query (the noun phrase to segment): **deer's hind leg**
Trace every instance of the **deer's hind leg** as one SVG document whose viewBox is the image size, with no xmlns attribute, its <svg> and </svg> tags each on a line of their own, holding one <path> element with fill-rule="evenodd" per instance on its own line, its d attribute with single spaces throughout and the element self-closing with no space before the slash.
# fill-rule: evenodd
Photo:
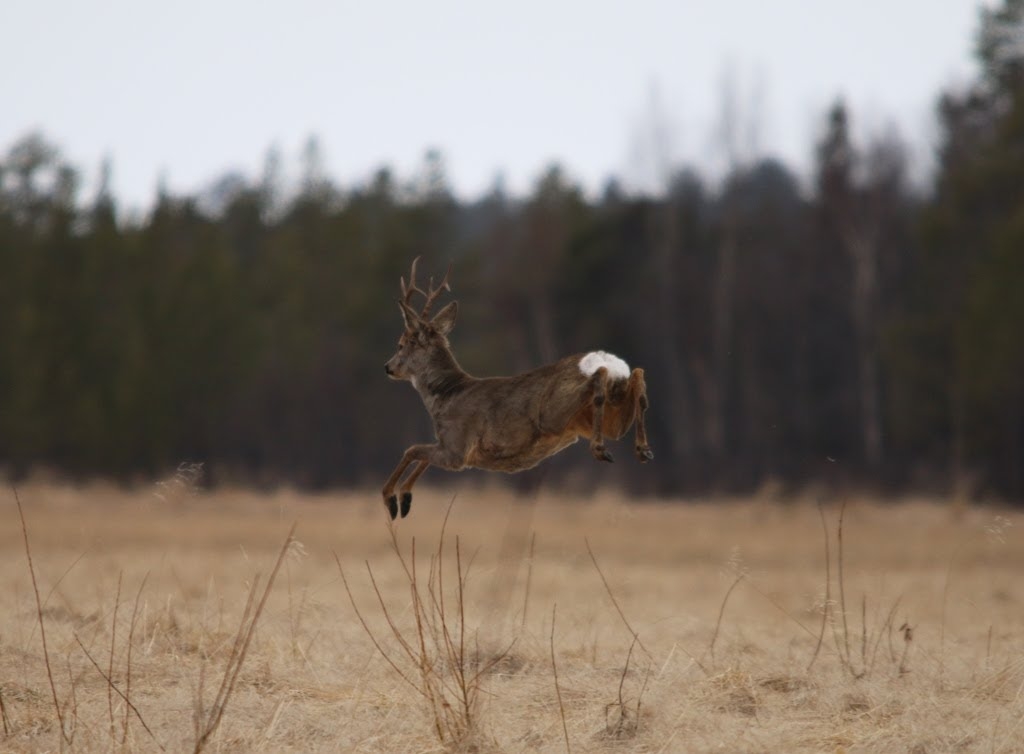
<svg viewBox="0 0 1024 754">
<path fill-rule="evenodd" d="M 604 445 L 603 429 L 604 413 L 608 391 L 608 373 L 606 367 L 599 367 L 591 377 L 589 387 L 591 391 L 591 403 L 593 407 L 593 420 L 590 447 L 591 452 L 597 460 L 613 462 L 613 458 Z"/>
<path fill-rule="evenodd" d="M 633 370 L 629 377 L 609 384 L 606 405 L 611 408 L 604 411 L 603 434 L 614 439 L 621 438 L 635 422 L 635 454 L 640 461 L 645 463 L 654 457 L 648 443 L 644 415 L 648 407 L 648 402 L 643 370 L 638 368 Z"/>
<path fill-rule="evenodd" d="M 634 402 L 636 427 L 635 438 L 635 453 L 639 461 L 643 463 L 653 459 L 653 453 L 648 443 L 645 422 L 645 414 L 649 406 L 643 369 L 637 368 L 632 371 L 627 388 L 627 400 L 632 398 Z"/>
</svg>

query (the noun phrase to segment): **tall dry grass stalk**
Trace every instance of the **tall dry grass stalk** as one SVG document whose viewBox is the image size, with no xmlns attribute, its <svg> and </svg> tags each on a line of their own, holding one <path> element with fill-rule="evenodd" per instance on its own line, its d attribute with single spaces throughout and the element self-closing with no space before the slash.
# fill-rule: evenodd
<svg viewBox="0 0 1024 754">
<path fill-rule="evenodd" d="M 844 521 L 847 504 L 845 497 L 840 506 L 836 530 L 836 576 L 839 599 L 837 604 L 831 600 L 831 550 L 829 544 L 830 534 L 823 507 L 819 501 L 818 509 L 823 531 L 825 559 L 825 589 L 821 627 L 812 657 L 807 666 L 808 672 L 813 666 L 821 649 L 826 626 L 830 626 L 836 655 L 844 672 L 855 680 L 870 676 L 875 670 L 878 657 L 878 652 L 883 636 L 888 637 L 890 649 L 890 661 L 900 676 L 910 671 L 908 663 L 910 647 L 913 640 L 913 630 L 906 621 L 898 630 L 903 639 L 903 648 L 897 662 L 896 652 L 892 650 L 892 635 L 896 613 L 903 599 L 899 594 L 884 613 L 878 613 L 881 623 L 872 628 L 868 624 L 868 594 L 862 594 L 860 605 L 860 629 L 858 637 L 855 626 L 851 631 L 847 608 L 844 547 Z"/>
<path fill-rule="evenodd" d="M 708 651 L 710 655 L 712 668 L 716 666 L 715 655 L 715 646 L 721 627 L 727 604 L 731 595 L 736 588 L 745 577 L 746 573 L 739 573 L 724 594 L 715 625 L 709 644 Z"/>
<path fill-rule="evenodd" d="M 558 677 L 557 663 L 555 652 L 555 630 L 557 610 L 557 602 L 552 609 L 550 640 L 550 653 L 553 677 L 561 724 L 564 737 L 565 746 L 567 754 L 571 754 L 571 745 L 566 720 L 565 709 Z"/>
<path fill-rule="evenodd" d="M 28 530 L 19 494 L 17 488 L 12 485 L 14 495 L 20 520 L 26 558 L 32 584 L 45 665 L 54 707 L 59 724 L 62 742 L 70 745 L 72 741 L 71 736 L 66 727 L 62 706 L 59 701 L 52 670 L 49 651 L 47 643 L 43 613 L 43 608 L 36 579 L 31 553 Z"/>
<path fill-rule="evenodd" d="M 2 687 L 0 690 L 0 720 L 2 720 L 3 731 L 5 740 L 11 735 L 11 724 L 10 724 L 6 706 L 4 702 Z"/>
<path fill-rule="evenodd" d="M 463 564 L 461 541 L 456 535 L 454 587 L 445 585 L 445 552 L 447 524 L 454 502 L 453 497 L 442 522 L 436 549 L 430 557 L 426 582 L 422 580 L 417 563 L 416 538 L 411 539 L 407 555 L 400 546 L 394 523 L 388 522 L 392 553 L 405 576 L 410 598 L 412 627 L 402 627 L 395 619 L 369 562 L 364 563 L 379 608 L 395 648 L 388 649 L 372 628 L 359 607 L 341 563 L 335 553 L 335 559 L 350 603 L 362 627 L 378 652 L 396 673 L 423 699 L 439 742 L 451 750 L 463 747 L 485 735 L 479 718 L 483 681 L 487 674 L 506 657 L 514 641 L 502 650 L 486 658 L 481 656 L 478 638 L 466 623 L 466 584 L 470 567 Z"/>
<path fill-rule="evenodd" d="M 125 706 L 122 730 L 121 745 L 122 749 L 127 746 L 130 724 L 130 712 L 134 706 L 130 703 L 131 695 L 132 667 L 132 655 L 138 618 L 140 601 L 149 576 L 148 571 L 142 579 L 135 598 L 129 628 L 127 643 L 125 674 Z"/>
<path fill-rule="evenodd" d="M 108 691 L 113 690 L 125 702 L 126 706 L 139 720 L 141 724 L 153 741 L 162 752 L 167 750 L 157 739 L 155 735 L 137 707 L 131 701 L 127 694 L 122 692 L 116 685 L 111 676 L 107 674 L 93 657 L 79 636 L 75 635 L 75 640 L 78 646 L 97 672 L 106 683 Z M 110 730 L 110 738 L 112 742 L 116 740 L 113 729 Z M 127 727 L 125 727 L 125 737 L 127 734 Z"/>
<path fill-rule="evenodd" d="M 635 638 L 630 644 L 617 689 L 617 700 L 605 705 L 605 726 L 604 733 L 607 738 L 617 741 L 621 741 L 635 738 L 639 733 L 641 725 L 641 710 L 643 697 L 648 685 L 651 674 L 651 667 L 649 663 L 644 673 L 644 679 L 638 692 L 635 705 L 626 697 L 624 690 L 634 650 L 637 645 L 637 639 Z"/>
<path fill-rule="evenodd" d="M 589 556 L 593 565 L 601 580 L 607 594 L 610 600 L 621 620 L 629 632 L 633 639 L 650 658 L 650 653 L 639 638 L 638 632 L 633 628 L 621 607 L 612 590 L 605 575 L 600 566 L 587 538 L 583 538 Z"/>
<path fill-rule="evenodd" d="M 202 693 L 203 685 L 201 681 L 196 695 L 194 712 L 195 740 L 192 754 L 200 754 L 206 747 L 219 726 L 235 688 L 257 627 L 258 622 L 263 612 L 280 568 L 289 549 L 294 540 L 294 534 L 297 524 L 293 524 L 281 548 L 258 602 L 253 603 L 258 590 L 260 578 L 259 573 L 253 579 L 244 611 L 236 632 L 234 641 L 215 696 L 211 704 L 206 707 Z"/>
</svg>

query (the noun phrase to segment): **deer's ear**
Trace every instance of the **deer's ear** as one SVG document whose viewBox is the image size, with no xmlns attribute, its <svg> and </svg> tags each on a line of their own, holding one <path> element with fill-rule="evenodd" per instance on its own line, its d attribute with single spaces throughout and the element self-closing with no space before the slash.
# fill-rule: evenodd
<svg viewBox="0 0 1024 754">
<path fill-rule="evenodd" d="M 431 324 L 437 331 L 443 335 L 447 335 L 454 326 L 458 310 L 458 303 L 454 301 L 447 305 L 431 320 Z"/>
<path fill-rule="evenodd" d="M 405 326 L 407 331 L 414 331 L 419 328 L 421 321 L 415 311 L 407 304 L 403 301 L 399 299 L 398 303 L 401 311 Z"/>
</svg>

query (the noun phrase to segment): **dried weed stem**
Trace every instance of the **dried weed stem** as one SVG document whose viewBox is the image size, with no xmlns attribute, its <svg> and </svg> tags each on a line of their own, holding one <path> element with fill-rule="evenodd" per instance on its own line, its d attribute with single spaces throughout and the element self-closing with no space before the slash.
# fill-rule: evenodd
<svg viewBox="0 0 1024 754">
<path fill-rule="evenodd" d="M 45 630 L 45 625 L 39 591 L 32 560 L 26 521 L 17 488 L 12 485 L 14 495 L 21 523 L 25 551 L 36 603 L 36 609 L 42 644 L 44 661 L 54 706 L 60 727 L 63 742 L 70 744 L 71 739 L 66 728 L 62 709 L 58 699 L 55 683 L 53 677 Z"/>
</svg>

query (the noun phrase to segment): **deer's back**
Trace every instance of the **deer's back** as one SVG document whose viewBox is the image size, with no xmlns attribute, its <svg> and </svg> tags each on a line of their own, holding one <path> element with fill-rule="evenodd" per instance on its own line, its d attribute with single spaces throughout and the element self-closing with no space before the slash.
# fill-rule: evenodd
<svg viewBox="0 0 1024 754">
<path fill-rule="evenodd" d="M 450 414 L 439 422 L 439 435 L 445 434 L 448 419 L 453 433 L 465 429 L 469 446 L 468 464 L 480 468 L 507 471 L 526 469 L 573 443 L 582 435 L 589 436 L 594 409 L 586 399 L 591 378 L 580 369 L 581 353 L 515 376 L 473 379 L 466 387 Z"/>
</svg>

